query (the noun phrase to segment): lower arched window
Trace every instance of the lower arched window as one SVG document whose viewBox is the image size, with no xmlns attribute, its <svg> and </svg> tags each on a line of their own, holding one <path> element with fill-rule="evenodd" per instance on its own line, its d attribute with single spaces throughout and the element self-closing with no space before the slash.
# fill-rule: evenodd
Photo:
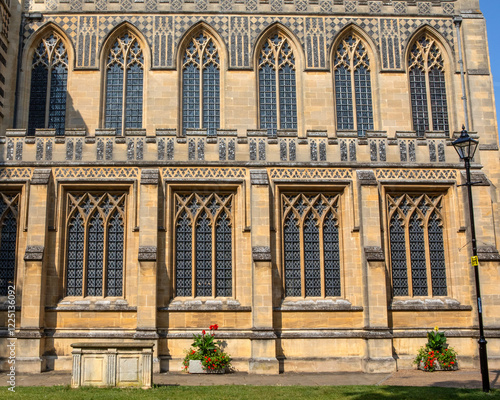
<svg viewBox="0 0 500 400">
<path fill-rule="evenodd" d="M 125 208 L 126 195 L 122 194 L 110 193 L 68 193 L 67 198 L 68 203 L 66 259 L 66 296 L 123 297 L 124 256 Z"/>
<path fill-rule="evenodd" d="M 31 69 L 30 98 L 29 107 L 28 130 L 28 135 L 34 135 L 37 128 L 50 128 L 55 129 L 57 135 L 63 135 L 65 127 L 67 87 L 68 67 L 68 57 L 66 49 L 60 37 L 57 34 L 53 33 L 41 40 L 35 51 L 32 62 Z"/>
<path fill-rule="evenodd" d="M 183 297 L 231 297 L 233 284 L 233 211 L 234 195 L 229 193 L 175 193 L 175 200 L 175 285 L 176 296 Z"/>
<path fill-rule="evenodd" d="M 338 211 L 339 195 L 322 193 L 304 193 L 300 194 L 282 194 L 282 218 L 283 258 L 285 297 L 341 297 L 340 253 L 339 236 L 339 220 Z"/>
<path fill-rule="evenodd" d="M 393 296 L 447 296 L 447 291 L 442 210 L 442 195 L 422 195 L 404 194 L 402 195 L 387 195 L 388 209 L 389 237 L 393 292 Z"/>
</svg>

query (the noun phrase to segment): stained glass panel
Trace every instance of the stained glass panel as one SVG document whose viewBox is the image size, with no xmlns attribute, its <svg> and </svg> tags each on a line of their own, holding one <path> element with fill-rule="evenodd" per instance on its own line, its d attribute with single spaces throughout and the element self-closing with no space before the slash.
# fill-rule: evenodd
<svg viewBox="0 0 500 400">
<path fill-rule="evenodd" d="M 232 233 L 230 224 L 230 220 L 226 213 L 222 212 L 219 217 L 216 226 L 216 296 L 230 297 L 232 294 Z"/>
<path fill-rule="evenodd" d="M 325 296 L 332 296 L 341 297 L 341 292 L 340 265 L 339 234 L 336 219 L 331 211 L 329 211 L 324 220 L 323 233 L 324 268 L 325 278 Z"/>
<path fill-rule="evenodd" d="M 68 237 L 67 241 L 68 245 L 67 250 L 67 289 L 66 291 L 68 296 L 82 296 L 83 284 L 84 258 L 84 250 L 85 236 L 84 223 L 81 216 L 78 212 L 71 219 L 68 226 Z"/>
<path fill-rule="evenodd" d="M 310 211 L 304 221 L 303 236 L 304 234 L 304 263 L 305 285 L 305 297 L 314 296 L 318 297 L 321 296 L 321 278 L 320 255 L 320 247 L 319 228 L 313 215 Z"/>
<path fill-rule="evenodd" d="M 285 218 L 283 227 L 284 233 L 284 259 L 285 281 L 285 296 L 301 296 L 301 278 L 300 245 L 300 233 L 298 224 L 292 212 L 290 212 Z"/>
<path fill-rule="evenodd" d="M 104 244 L 104 231 L 103 222 L 98 213 L 96 213 L 90 218 L 89 225 L 87 248 L 87 296 L 103 296 L 103 278 Z"/>
<path fill-rule="evenodd" d="M 15 215 L 11 210 L 8 210 L 4 217 L 1 230 L 0 259 L 0 296 L 7 296 L 9 285 L 15 285 L 14 278 L 15 278 L 16 260 L 17 221 Z"/>
<path fill-rule="evenodd" d="M 186 211 L 183 211 L 177 223 L 176 230 L 176 296 L 192 296 L 192 230 L 190 220 Z"/>
<path fill-rule="evenodd" d="M 429 248 L 433 296 L 447 296 L 446 269 L 444 253 L 443 229 L 436 213 L 433 213 L 429 219 L 428 233 L 429 237 Z"/>
<path fill-rule="evenodd" d="M 204 210 L 200 215 L 196 223 L 196 241 L 195 245 L 196 251 L 196 296 L 204 297 L 207 296 L 212 296 L 212 230 L 210 224 L 210 220 L 206 212 Z"/>
<path fill-rule="evenodd" d="M 111 217 L 108 228 L 107 247 L 107 282 L 106 287 L 107 291 L 106 296 L 123 296 L 123 267 L 124 245 L 124 229 L 123 222 L 119 213 L 116 210 Z"/>
</svg>

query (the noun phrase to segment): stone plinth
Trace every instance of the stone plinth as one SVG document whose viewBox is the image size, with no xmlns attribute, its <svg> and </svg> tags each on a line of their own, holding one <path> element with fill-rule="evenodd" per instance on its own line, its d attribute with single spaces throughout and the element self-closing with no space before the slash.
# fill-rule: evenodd
<svg viewBox="0 0 500 400">
<path fill-rule="evenodd" d="M 91 343 L 77 343 L 71 344 L 73 351 L 72 387 L 88 386 L 107 387 L 135 387 L 150 388 L 152 385 L 152 379 L 153 371 L 152 367 L 153 343 L 129 343 L 107 342 L 95 342 Z"/>
</svg>

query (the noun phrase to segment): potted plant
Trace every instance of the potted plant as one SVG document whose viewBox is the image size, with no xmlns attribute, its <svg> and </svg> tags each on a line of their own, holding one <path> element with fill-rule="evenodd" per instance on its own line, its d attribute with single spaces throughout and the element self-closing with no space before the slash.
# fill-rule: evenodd
<svg viewBox="0 0 500 400">
<path fill-rule="evenodd" d="M 436 326 L 433 331 L 428 332 L 427 335 L 428 341 L 426 345 L 420 348 L 417 356 L 413 362 L 417 365 L 418 369 L 430 372 L 444 370 L 444 371 L 451 370 L 458 370 L 457 355 L 454 349 L 450 347 L 446 342 L 447 340 L 444 332 L 439 332 L 439 328 Z"/>
<path fill-rule="evenodd" d="M 191 373 L 225 373 L 231 366 L 231 357 L 223 351 L 221 347 L 222 341 L 215 341 L 215 332 L 218 328 L 217 324 L 213 325 L 210 325 L 208 334 L 204 329 L 201 334 L 193 334 L 194 341 L 192 344 L 190 349 L 186 351 L 186 355 L 183 361 L 183 369 Z"/>
</svg>

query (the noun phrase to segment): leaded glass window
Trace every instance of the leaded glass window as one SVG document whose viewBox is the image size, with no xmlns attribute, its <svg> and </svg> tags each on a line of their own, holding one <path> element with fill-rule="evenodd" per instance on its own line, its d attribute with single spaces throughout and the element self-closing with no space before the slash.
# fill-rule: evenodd
<svg viewBox="0 0 500 400">
<path fill-rule="evenodd" d="M 365 46 L 359 37 L 354 34 L 350 34 L 343 39 L 337 48 L 334 57 L 334 84 L 336 100 L 337 130 L 357 130 L 359 136 L 365 136 L 367 130 L 374 130 L 371 82 L 370 61 Z"/>
<path fill-rule="evenodd" d="M 447 296 L 442 208 L 443 196 L 403 194 L 405 195 L 387 195 L 388 207 L 389 238 L 393 292 L 393 296 L 429 296 L 432 290 L 432 296 Z"/>
<path fill-rule="evenodd" d="M 67 91 L 68 63 L 68 55 L 61 37 L 55 33 L 52 33 L 41 40 L 34 53 L 31 69 L 30 100 L 29 105 L 28 130 L 28 135 L 34 135 L 36 128 L 48 128 L 55 129 L 57 135 L 63 135 L 65 127 L 66 101 Z"/>
<path fill-rule="evenodd" d="M 214 135 L 220 126 L 220 64 L 219 53 L 214 40 L 205 33 L 201 32 L 191 40 L 186 49 L 183 57 L 182 66 L 182 126 L 184 134 L 188 128 L 199 129 L 200 127 L 206 129 L 210 135 Z"/>
<path fill-rule="evenodd" d="M 175 286 L 176 296 L 183 297 L 231 297 L 233 284 L 233 216 L 232 209 L 235 195 L 227 193 L 175 193 L 175 220 L 174 224 L 175 238 Z"/>
<path fill-rule="evenodd" d="M 111 47 L 108 54 L 105 66 L 106 72 L 106 87 L 104 124 L 106 128 L 115 128 L 118 135 L 121 134 L 123 128 L 142 128 L 144 59 L 142 50 L 138 41 L 137 37 L 130 32 L 127 32 L 120 36 Z"/>
<path fill-rule="evenodd" d="M 282 216 L 283 260 L 285 297 L 341 297 L 339 236 L 339 217 L 338 213 L 339 201 L 339 195 L 323 193 L 313 193 L 285 194 L 281 195 L 282 203 Z"/>
<path fill-rule="evenodd" d="M 8 293 L 8 285 L 14 285 L 16 265 L 16 251 L 18 220 L 19 194 L 0 193 L 0 296 L 6 296 Z"/>
<path fill-rule="evenodd" d="M 66 268 L 66 296 L 93 296 L 98 297 L 111 296 L 118 297 L 123 295 L 124 257 L 125 209 L 126 195 L 122 193 L 71 193 L 67 193 Z"/>
<path fill-rule="evenodd" d="M 418 136 L 424 136 L 425 131 L 449 131 L 447 100 L 445 78 L 445 64 L 441 49 L 433 38 L 427 34 L 423 34 L 414 44 L 410 52 L 409 64 L 410 93 L 412 110 L 413 128 L 417 133 Z M 429 118 L 429 109 L 431 114 L 431 118 Z"/>
<path fill-rule="evenodd" d="M 268 134 L 276 134 L 277 129 L 297 129 L 296 71 L 296 63 L 292 48 L 288 40 L 280 33 L 276 33 L 268 38 L 261 48 L 258 62 L 260 129 L 267 129 Z"/>
</svg>

